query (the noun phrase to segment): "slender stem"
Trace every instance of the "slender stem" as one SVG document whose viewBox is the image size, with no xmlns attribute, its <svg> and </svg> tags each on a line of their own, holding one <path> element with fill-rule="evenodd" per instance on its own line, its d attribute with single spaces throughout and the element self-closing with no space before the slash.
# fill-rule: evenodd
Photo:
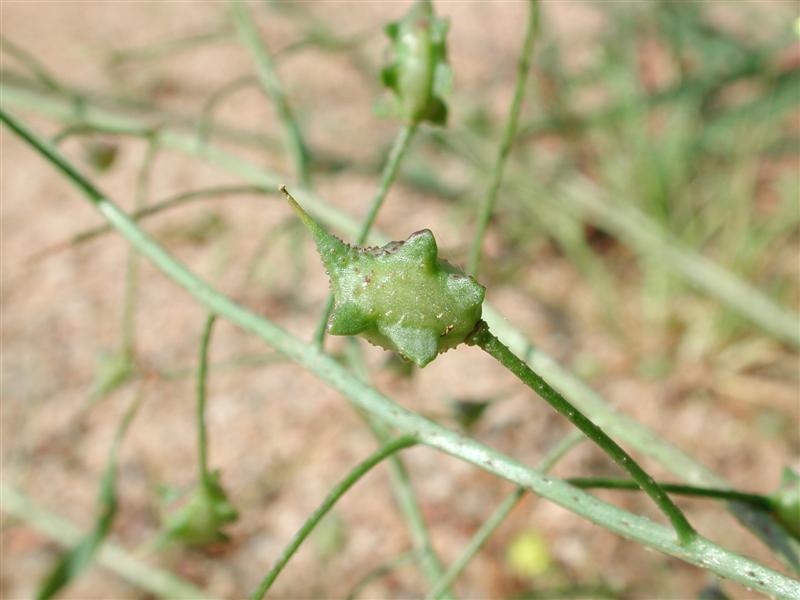
<svg viewBox="0 0 800 600">
<path fill-rule="evenodd" d="M 339 482 L 300 528 L 292 540 L 282 553 L 275 565 L 251 595 L 249 600 L 260 600 L 267 593 L 277 577 L 299 547 L 319 522 L 333 507 L 340 498 L 358 481 L 375 466 L 388 457 L 398 451 L 409 447 L 417 443 L 415 438 L 410 436 L 403 436 L 383 446 L 354 468 Z"/>
<path fill-rule="evenodd" d="M 139 256 L 135 249 L 130 249 L 127 257 L 125 294 L 124 299 L 122 352 L 127 360 L 135 360 L 135 337 L 136 327 L 135 323 L 139 278 Z M 158 148 L 155 138 L 149 138 L 147 148 L 143 162 L 137 178 L 134 210 L 138 211 L 144 208 L 147 200 L 153 164 Z"/>
<path fill-rule="evenodd" d="M 204 103 L 197 126 L 198 137 L 204 143 L 208 140 L 212 132 L 214 121 L 214 112 L 219 104 L 226 98 L 236 92 L 251 85 L 258 85 L 258 80 L 251 75 L 245 75 L 232 80 L 210 95 Z"/>
<path fill-rule="evenodd" d="M 682 544 L 687 544 L 697 538 L 697 533 L 680 510 L 649 474 L 645 472 L 631 456 L 549 384 L 513 353 L 491 333 L 485 322 L 481 321 L 467 342 L 478 346 L 503 365 L 571 422 L 604 451 L 609 457 L 630 474 L 633 479 L 654 501 L 671 522 Z"/>
<path fill-rule="evenodd" d="M 432 586 L 444 576 L 444 569 L 434 549 L 428 527 L 417 500 L 406 465 L 401 456 L 396 454 L 388 458 L 392 489 L 395 499 L 408 526 L 414 548 L 419 555 L 423 573 Z M 349 350 L 345 356 L 356 375 L 365 383 L 369 383 L 369 373 L 360 350 L 359 340 L 351 337 L 347 346 Z M 351 402 L 356 411 L 366 424 L 380 445 L 386 444 L 391 438 L 390 428 L 367 412 L 360 409 Z M 451 596 L 448 585 L 443 588 L 443 595 Z"/>
<path fill-rule="evenodd" d="M 490 177 L 490 182 L 479 210 L 479 215 L 473 240 L 471 245 L 467 267 L 467 272 L 473 276 L 477 276 L 480 264 L 480 258 L 483 241 L 493 210 L 502 179 L 506 161 L 511 149 L 521 110 L 533 46 L 539 29 L 540 15 L 540 6 L 538 0 L 528 0 L 528 16 L 525 35 L 518 62 L 517 73 L 514 93 L 496 158 Z"/>
<path fill-rule="evenodd" d="M 127 62 L 138 61 L 151 61 L 209 44 L 230 39 L 232 35 L 229 26 L 224 29 L 220 28 L 212 31 L 192 34 L 182 37 L 169 39 L 162 41 L 148 44 L 143 46 L 123 49 L 112 50 L 109 62 L 115 65 L 121 65 Z"/>
<path fill-rule="evenodd" d="M 102 125 L 79 122 L 67 125 L 52 137 L 53 144 L 60 144 L 65 140 L 73 136 L 90 134 L 94 133 L 145 138 L 152 138 L 156 135 L 153 129 L 133 126 L 116 126 L 112 124 L 106 124 Z"/>
<path fill-rule="evenodd" d="M 355 245 L 363 245 L 368 238 L 378 213 L 397 175 L 399 167 L 405 154 L 409 147 L 417 128 L 417 123 L 404 124 L 397 133 L 383 169 L 379 184 L 366 215 L 359 228 L 355 241 Z M 314 335 L 314 343 L 321 348 L 324 342 L 327 323 L 334 305 L 334 297 L 330 294 Z"/>
<path fill-rule="evenodd" d="M 74 99 L 75 95 L 64 87 L 58 81 L 47 69 L 42 63 L 31 54 L 22 48 L 18 46 L 5 37 L 0 35 L 0 48 L 7 53 L 23 64 L 44 87 L 52 91 L 56 91 Z"/>
<path fill-rule="evenodd" d="M 205 411 L 207 394 L 208 359 L 211 335 L 216 318 L 215 313 L 210 313 L 206 319 L 201 338 L 199 358 L 199 365 L 197 370 L 196 397 L 196 412 L 198 443 L 198 463 L 200 480 L 205 485 L 209 485 L 211 478 L 208 467 L 207 432 L 205 417 Z"/>
<path fill-rule="evenodd" d="M 274 102 L 279 118 L 282 123 L 289 148 L 293 154 L 298 176 L 302 185 L 308 189 L 311 185 L 310 156 L 300 128 L 275 69 L 273 61 L 243 0 L 233 0 L 231 4 L 234 17 L 242 40 L 249 49 L 254 58 L 259 79 L 267 95 Z"/>
<path fill-rule="evenodd" d="M 244 185 L 236 186 L 221 186 L 188 191 L 174 195 L 135 211 L 130 216 L 131 220 L 138 221 L 193 201 L 198 200 L 236 194 L 244 195 L 263 194 L 268 192 L 260 186 Z M 105 224 L 96 227 L 90 228 L 76 234 L 69 239 L 52 245 L 34 253 L 28 260 L 35 262 L 64 249 L 85 243 L 110 232 L 115 231 L 111 225 Z"/>
<path fill-rule="evenodd" d="M 508 495 L 482 525 L 469 541 L 459 557 L 452 563 L 440 580 L 438 580 L 425 598 L 431 600 L 441 598 L 443 592 L 448 586 L 452 585 L 485 544 L 489 538 L 505 520 L 521 500 L 527 491 L 525 487 L 519 487 Z M 544 473 L 551 469 L 559 459 L 586 438 L 581 431 L 573 431 L 562 439 L 546 454 L 538 464 L 536 469 Z"/>
<path fill-rule="evenodd" d="M 239 305 L 199 278 L 138 227 L 117 205 L 107 198 L 54 147 L 17 118 L 0 108 L 0 120 L 68 179 L 105 218 L 138 250 L 169 278 L 209 310 L 218 314 L 244 330 L 252 333 L 289 358 L 304 366 L 362 408 L 401 433 L 412 434 L 422 443 L 531 490 L 561 506 L 617 534 L 772 596 L 795 599 L 800 597 L 800 582 L 762 564 L 719 546 L 700 536 L 688 545 L 677 543 L 673 531 L 646 518 L 618 508 L 557 479 L 549 478 L 494 449 L 449 430 L 399 405 L 355 377 L 334 359 L 289 333 L 271 321 Z"/>
<path fill-rule="evenodd" d="M 711 498 L 746 503 L 767 510 L 772 510 L 772 503 L 767 496 L 730 490 L 679 484 L 659 482 L 661 489 L 668 493 L 680 495 Z M 635 481 L 596 477 L 588 477 L 584 478 L 571 478 L 566 480 L 569 484 L 582 489 L 593 489 L 640 490 L 639 486 Z"/>
<path fill-rule="evenodd" d="M 385 562 L 369 572 L 360 579 L 353 587 L 350 592 L 346 597 L 346 600 L 355 600 L 358 595 L 369 583 L 385 576 L 398 568 L 414 561 L 419 558 L 417 550 L 412 550 L 401 554 Z"/>
</svg>

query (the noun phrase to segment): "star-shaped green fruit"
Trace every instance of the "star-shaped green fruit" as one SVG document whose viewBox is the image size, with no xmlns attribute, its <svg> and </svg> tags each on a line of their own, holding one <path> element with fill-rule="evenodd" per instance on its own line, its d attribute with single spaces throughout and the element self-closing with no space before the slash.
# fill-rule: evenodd
<svg viewBox="0 0 800 600">
<path fill-rule="evenodd" d="M 328 332 L 334 335 L 360 335 L 374 344 L 394 351 L 423 368 L 440 353 L 461 344 L 480 319 L 485 288 L 463 272 L 438 257 L 436 242 L 431 231 L 426 229 L 413 233 L 405 242 L 391 242 L 383 247 L 363 248 L 348 245 L 328 232 L 305 212 L 283 188 L 291 204 L 311 233 L 330 279 L 335 305 L 328 324 Z"/>
</svg>

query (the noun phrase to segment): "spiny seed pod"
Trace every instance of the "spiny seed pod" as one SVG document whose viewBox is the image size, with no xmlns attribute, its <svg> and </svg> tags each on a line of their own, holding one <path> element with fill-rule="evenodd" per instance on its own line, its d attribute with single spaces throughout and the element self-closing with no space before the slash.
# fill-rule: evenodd
<svg viewBox="0 0 800 600">
<path fill-rule="evenodd" d="M 392 61 L 381 73 L 382 82 L 394 93 L 396 104 L 393 111 L 395 115 L 414 125 L 425 120 L 442 126 L 447 121 L 447 108 L 442 98 L 450 88 L 452 78 L 451 71 L 446 62 L 446 34 L 449 22 L 435 16 L 430 0 L 418 0 L 406 16 L 386 27 L 386 32 L 391 40 Z"/>
<path fill-rule="evenodd" d="M 228 537 L 221 531 L 222 527 L 238 518 L 237 512 L 228 499 L 219 481 L 219 473 L 215 471 L 210 474 L 207 481 L 199 483 L 191 493 L 185 505 L 165 518 L 164 527 L 166 534 L 166 538 L 192 545 L 201 545 L 225 541 Z"/>
<path fill-rule="evenodd" d="M 443 352 L 460 344 L 472 331 L 480 318 L 485 288 L 463 272 L 438 257 L 436 243 L 431 231 L 426 229 L 413 233 L 405 242 L 391 242 L 383 247 L 363 248 L 348 245 L 329 233 L 306 213 L 282 186 L 292 206 L 311 233 L 330 279 L 335 305 L 328 324 L 328 332 L 334 335 L 360 335 L 375 345 L 394 351 L 422 368 Z"/>
<path fill-rule="evenodd" d="M 776 493 L 770 497 L 774 512 L 777 517 L 786 528 L 796 539 L 800 540 L 800 475 L 791 469 L 787 467 L 784 471 L 781 485 Z"/>
</svg>

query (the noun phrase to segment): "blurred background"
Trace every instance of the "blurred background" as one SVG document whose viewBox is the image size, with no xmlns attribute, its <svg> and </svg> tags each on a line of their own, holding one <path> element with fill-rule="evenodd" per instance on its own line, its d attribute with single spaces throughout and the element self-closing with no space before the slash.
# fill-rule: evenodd
<svg viewBox="0 0 800 600">
<path fill-rule="evenodd" d="M 799 49 L 796 3 L 787 1 L 633 2 L 545 1 L 519 131 L 487 240 L 480 279 L 493 306 L 533 342 L 589 383 L 611 403 L 743 490 L 767 493 L 777 488 L 784 465 L 798 466 L 800 403 L 798 356 L 784 325 L 800 305 Z M 77 241 L 73 237 L 102 222 L 75 190 L 17 138 L 2 129 L 2 482 L 85 532 L 93 525 L 98 485 L 118 423 L 134 397 L 143 402 L 120 449 L 119 510 L 109 539 L 139 559 L 170 570 L 218 598 L 248 595 L 326 491 L 376 444 L 344 397 L 226 322 L 218 322 L 212 344 L 208 399 L 209 458 L 239 514 L 227 541 L 199 547 L 148 548 L 159 535 L 163 490 L 188 490 L 197 481 L 193 377 L 205 311 L 147 263 L 135 267 L 126 243 L 115 233 Z M 2 2 L 2 104 L 48 136 L 61 136 L 60 146 L 111 198 L 130 210 L 197 190 L 217 189 L 141 221 L 143 227 L 196 272 L 229 295 L 309 341 L 329 290 L 312 244 L 276 193 L 254 190 L 237 166 L 192 149 L 198 139 L 295 181 L 275 108 L 255 82 L 253 58 L 237 37 L 226 4 L 213 2 Z M 382 27 L 406 13 L 409 2 L 256 2 L 249 5 L 311 150 L 314 192 L 355 219 L 363 217 L 398 124 L 375 114 L 388 43 Z M 451 1 L 435 5 L 451 21 L 448 42 L 454 82 L 447 128 L 422 126 L 376 224 L 392 240 L 426 227 L 435 232 L 443 257 L 463 265 L 513 89 L 527 3 Z M 520 503 L 459 580 L 454 590 L 464 598 L 696 598 L 712 582 L 705 572 L 630 543 L 530 494 Z M 462 346 L 420 371 L 369 345 L 360 345 L 374 386 L 404 405 L 532 465 L 572 427 L 480 351 Z M 423 596 L 428 585 L 407 553 L 413 546 L 382 465 L 345 496 L 276 582 L 274 598 L 407 598 Z M 513 486 L 425 447 L 403 453 L 436 549 L 448 564 Z M 1 597 L 30 598 L 61 548 L 22 516 L 5 514 L 2 526 Z M 712 540 L 778 568 L 777 558 L 713 500 L 680 500 L 691 521 Z M 62 593 L 63 598 L 145 598 L 149 594 L 96 564 Z M 581 444 L 553 469 L 558 477 L 619 474 L 592 444 Z M 597 492 L 603 498 L 659 520 L 650 502 L 636 494 Z M 101 115 L 126 135 L 63 129 L 87 115 Z M 182 136 L 189 151 L 153 146 L 141 132 L 153 129 Z M 660 480 L 678 478 L 646 457 L 642 463 Z M 328 339 L 331 353 L 353 352 L 344 339 Z M 725 286 L 731 276 L 751 287 L 747 295 Z M 731 598 L 751 597 L 749 591 L 724 583 Z"/>
</svg>

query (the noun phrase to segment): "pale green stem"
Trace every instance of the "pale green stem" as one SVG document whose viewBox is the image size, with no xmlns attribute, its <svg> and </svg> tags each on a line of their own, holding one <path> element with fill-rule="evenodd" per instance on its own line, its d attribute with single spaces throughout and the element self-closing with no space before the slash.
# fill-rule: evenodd
<svg viewBox="0 0 800 600">
<path fill-rule="evenodd" d="M 231 4 L 235 20 L 243 43 L 247 46 L 254 58 L 259 79 L 266 93 L 272 100 L 284 129 L 288 146 L 293 155 L 300 183 L 307 188 L 311 186 L 310 156 L 300 128 L 275 69 L 273 61 L 243 0 L 232 0 Z"/>
<path fill-rule="evenodd" d="M 251 595 L 249 600 L 259 600 L 263 598 L 285 566 L 303 542 L 319 522 L 333 507 L 342 496 L 371 469 L 385 459 L 398 451 L 412 446 L 418 442 L 411 436 L 404 436 L 386 444 L 353 469 L 333 488 L 320 505 L 309 517 L 283 552 L 274 566 Z"/>
<path fill-rule="evenodd" d="M 197 368 L 196 414 L 198 441 L 198 462 L 200 481 L 207 487 L 211 487 L 212 478 L 208 468 L 208 441 L 205 412 L 207 393 L 208 359 L 211 337 L 216 319 L 216 314 L 210 313 L 206 320 L 201 338 L 198 370 Z"/>
<path fill-rule="evenodd" d="M 135 321 L 139 281 L 139 257 L 135 249 L 130 249 L 127 259 L 123 316 L 122 354 L 130 361 L 135 360 L 136 351 L 135 346 L 136 325 Z M 145 156 L 137 179 L 134 210 L 139 211 L 144 208 L 147 200 L 153 164 L 158 148 L 155 138 L 149 138 Z"/>
<path fill-rule="evenodd" d="M 632 478 L 652 499 L 672 524 L 682 544 L 690 544 L 698 535 L 681 511 L 672 501 L 649 474 L 623 449 L 601 429 L 573 406 L 567 399 L 528 366 L 525 362 L 510 351 L 489 329 L 485 322 L 480 322 L 467 340 L 468 344 L 478 346 L 504 366 L 578 428 L 624 470 L 628 472 Z"/>
<path fill-rule="evenodd" d="M 443 592 L 448 586 L 452 585 L 481 549 L 489 538 L 505 520 L 527 492 L 525 487 L 519 487 L 507 496 L 483 524 L 469 541 L 459 557 L 452 563 L 443 576 L 433 587 L 426 597 L 427 600 L 431 600 L 441 598 Z M 583 433 L 579 431 L 573 431 L 565 437 L 545 455 L 537 465 L 537 469 L 543 473 L 549 471 L 561 457 L 578 444 L 586 439 Z"/>
<path fill-rule="evenodd" d="M 470 275 L 477 276 L 480 265 L 480 258 L 483 241 L 494 207 L 503 176 L 506 161 L 510 152 L 517 128 L 523 100 L 533 47 L 539 29 L 540 13 L 539 0 L 528 0 L 528 15 L 525 35 L 518 62 L 515 89 L 496 158 L 490 177 L 488 188 L 481 204 L 475 233 L 471 245 L 467 266 L 467 271 Z"/>
<path fill-rule="evenodd" d="M 396 178 L 399 167 L 405 154 L 409 147 L 417 128 L 416 122 L 401 127 L 397 134 L 385 164 L 377 189 L 368 209 L 367 213 L 358 230 L 354 244 L 360 246 L 364 244 L 368 238 L 378 213 L 390 189 Z M 323 312 L 314 335 L 314 341 L 321 349 L 324 343 L 326 328 L 334 303 L 333 295 L 329 295 Z"/>
<path fill-rule="evenodd" d="M 406 552 L 387 561 L 374 569 L 365 575 L 355 584 L 350 592 L 346 597 L 347 600 L 355 600 L 362 589 L 372 582 L 390 573 L 398 568 L 416 560 L 418 557 L 418 550 Z"/>
<path fill-rule="evenodd" d="M 200 118 L 197 125 L 198 138 L 204 143 L 210 138 L 214 123 L 214 112 L 219 104 L 229 96 L 238 91 L 251 85 L 258 85 L 258 80 L 251 75 L 247 75 L 239 77 L 228 83 L 212 94 L 205 102 L 202 109 Z"/>
<path fill-rule="evenodd" d="M 223 186 L 194 190 L 180 193 L 135 211 L 130 216 L 133 220 L 138 221 L 146 218 L 197 200 L 212 198 L 228 195 L 246 195 L 263 194 L 267 191 L 260 187 L 248 185 L 244 186 Z M 114 230 L 109 224 L 94 227 L 74 235 L 68 240 L 63 241 L 43 249 L 32 254 L 29 260 L 35 262 L 52 254 L 70 247 L 74 247 L 106 234 Z"/>
<path fill-rule="evenodd" d="M 245 330 L 253 333 L 281 353 L 303 365 L 359 406 L 401 433 L 415 436 L 421 443 L 470 463 L 484 470 L 522 486 L 609 530 L 641 544 L 703 568 L 755 590 L 776 597 L 796 600 L 800 595 L 800 582 L 759 563 L 717 545 L 699 535 L 690 544 L 681 544 L 675 538 L 674 531 L 645 518 L 620 509 L 562 481 L 546 476 L 495 450 L 441 426 L 395 403 L 355 377 L 333 358 L 306 344 L 277 325 L 237 304 L 192 273 L 142 230 L 115 204 L 106 197 L 49 143 L 7 112 L 0 110 L 0 120 L 48 161 L 85 195 L 86 199 L 136 248 L 169 278 L 207 308 Z"/>
<path fill-rule="evenodd" d="M 432 585 L 443 577 L 444 569 L 433 547 L 429 530 L 414 492 L 409 473 L 401 456 L 393 455 L 388 458 L 393 493 L 401 512 L 407 523 L 415 550 L 419 554 L 424 575 Z M 386 444 L 391 438 L 391 431 L 384 423 L 376 419 L 370 414 L 354 405 L 355 410 L 363 420 L 381 445 Z M 369 374 L 359 350 L 357 338 L 348 338 L 348 349 L 354 350 L 346 355 L 354 372 L 364 383 L 369 383 Z M 444 586 L 442 595 L 451 596 L 449 586 Z"/>
</svg>

